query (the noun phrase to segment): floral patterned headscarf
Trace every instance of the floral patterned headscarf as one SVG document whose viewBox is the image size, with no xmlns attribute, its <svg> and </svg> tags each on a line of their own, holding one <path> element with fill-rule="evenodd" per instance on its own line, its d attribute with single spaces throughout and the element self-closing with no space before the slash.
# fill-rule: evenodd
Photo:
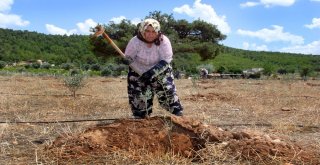
<svg viewBox="0 0 320 165">
<path fill-rule="evenodd" d="M 139 30 L 141 34 L 143 34 L 145 30 L 146 30 L 148 26 L 152 26 L 157 33 L 159 33 L 160 29 L 160 23 L 156 20 L 151 18 L 147 18 L 149 19 L 146 19 L 140 23 Z"/>
<path fill-rule="evenodd" d="M 161 33 L 160 28 L 160 23 L 156 20 L 151 18 L 147 18 L 149 19 L 146 19 L 139 24 L 139 29 L 138 29 L 139 31 L 137 35 L 137 36 L 140 40 L 145 42 L 148 43 L 155 43 L 156 45 L 160 45 L 160 41 L 162 41 Z M 158 36 L 154 41 L 150 42 L 145 40 L 144 37 L 145 39 L 144 33 L 148 26 L 152 26 L 157 34 L 158 34 Z"/>
</svg>

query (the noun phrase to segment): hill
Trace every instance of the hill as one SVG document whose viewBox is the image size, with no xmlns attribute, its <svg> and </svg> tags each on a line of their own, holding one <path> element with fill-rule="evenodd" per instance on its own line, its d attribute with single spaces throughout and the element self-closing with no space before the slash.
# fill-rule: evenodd
<svg viewBox="0 0 320 165">
<path fill-rule="evenodd" d="M 107 59 L 95 56 L 89 43 L 89 36 L 85 35 L 73 35 L 69 36 L 63 35 L 50 35 L 34 32 L 17 30 L 5 29 L 0 29 L 0 61 L 4 61 L 9 63 L 14 62 L 33 60 L 40 59 L 58 65 L 63 63 L 86 64 L 93 64 L 98 63 L 103 65 L 108 61 Z M 290 73 L 299 72 L 304 69 L 313 72 L 320 72 L 320 56 L 288 53 L 257 51 L 251 51 L 232 48 L 231 47 L 221 46 L 219 55 L 212 59 L 202 60 L 198 53 L 186 52 L 175 51 L 174 66 L 177 70 L 194 73 L 197 72 L 197 68 L 200 66 L 213 66 L 213 70 L 217 71 L 222 69 L 225 72 L 238 72 L 245 69 L 260 67 L 265 68 L 269 73 L 278 72 Z M 179 45 L 173 42 L 173 47 L 174 49 Z M 187 47 L 191 45 L 184 45 Z"/>
<path fill-rule="evenodd" d="M 51 63 L 60 64 L 66 62 L 85 61 L 89 59 L 95 59 L 94 54 L 90 51 L 88 41 L 88 36 L 82 35 L 73 35 L 69 36 L 63 35 L 48 35 L 35 32 L 24 31 L 7 29 L 0 29 L 0 60 L 10 62 L 15 62 L 31 60 L 40 59 L 47 61 Z"/>
</svg>

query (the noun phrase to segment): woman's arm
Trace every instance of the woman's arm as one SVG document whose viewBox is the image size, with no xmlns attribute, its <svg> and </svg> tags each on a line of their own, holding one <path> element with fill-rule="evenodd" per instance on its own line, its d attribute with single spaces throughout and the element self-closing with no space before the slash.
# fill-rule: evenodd
<svg viewBox="0 0 320 165">
<path fill-rule="evenodd" d="M 161 36 L 163 40 L 161 42 L 159 50 L 160 58 L 162 60 L 166 61 L 167 63 L 171 63 L 172 59 L 173 59 L 173 55 L 172 46 L 170 41 L 169 38 L 164 35 Z"/>
</svg>

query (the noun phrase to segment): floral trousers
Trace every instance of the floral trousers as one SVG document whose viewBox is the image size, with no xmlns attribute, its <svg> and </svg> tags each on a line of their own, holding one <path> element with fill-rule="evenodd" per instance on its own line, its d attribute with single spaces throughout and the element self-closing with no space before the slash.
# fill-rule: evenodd
<svg viewBox="0 0 320 165">
<path fill-rule="evenodd" d="M 176 92 L 176 88 L 174 82 L 174 77 L 172 72 L 172 68 L 171 66 L 156 77 L 150 80 L 143 82 L 139 80 L 139 75 L 131 69 L 129 69 L 128 78 L 127 77 L 128 85 L 128 91 L 129 103 L 131 107 L 132 112 L 134 116 L 144 117 L 152 113 L 152 109 L 154 96 L 156 95 L 160 105 L 165 109 L 174 115 L 178 112 L 183 111 L 183 108 L 178 97 Z"/>
</svg>

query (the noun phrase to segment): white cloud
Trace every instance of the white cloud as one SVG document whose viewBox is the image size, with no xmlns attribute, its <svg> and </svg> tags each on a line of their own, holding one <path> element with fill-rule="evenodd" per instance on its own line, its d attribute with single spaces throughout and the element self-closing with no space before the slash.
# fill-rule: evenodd
<svg viewBox="0 0 320 165">
<path fill-rule="evenodd" d="M 294 4 L 295 2 L 295 0 L 260 0 L 261 3 L 267 7 L 272 6 L 290 6 Z"/>
<path fill-rule="evenodd" d="M 284 52 L 298 53 L 305 54 L 320 55 L 320 40 L 316 41 L 313 41 L 312 43 L 305 45 L 299 45 L 288 47 L 282 48 L 281 51 Z"/>
<path fill-rule="evenodd" d="M 267 45 L 256 45 L 255 43 L 251 44 L 247 42 L 244 42 L 243 45 L 243 49 L 248 50 L 264 51 L 268 51 L 268 49 Z"/>
<path fill-rule="evenodd" d="M 26 26 L 30 24 L 30 22 L 28 21 L 22 20 L 20 16 L 12 14 L 4 14 L 0 13 L 0 27 L 2 28 L 6 28 L 11 25 L 22 26 Z"/>
<path fill-rule="evenodd" d="M 313 18 L 312 20 L 312 24 L 306 25 L 304 26 L 310 29 L 316 28 L 320 28 L 320 18 Z"/>
<path fill-rule="evenodd" d="M 13 0 L 1 0 L 0 3 L 0 12 L 6 12 L 11 10 L 11 5 L 13 4 Z"/>
<path fill-rule="evenodd" d="M 11 7 L 14 2 L 13 0 L 1 0 L 0 3 L 0 27 L 2 28 L 6 28 L 10 26 L 26 26 L 30 24 L 30 22 L 25 20 L 22 20 L 20 15 L 10 14 Z"/>
<path fill-rule="evenodd" d="M 92 33 L 90 31 L 90 29 L 98 25 L 96 24 L 99 24 L 92 19 L 87 19 L 83 22 L 80 22 L 76 24 L 76 28 L 74 29 L 69 30 L 56 26 L 57 25 L 47 24 L 45 25 L 47 30 L 50 33 L 48 34 L 63 35 L 82 34 L 86 34 L 85 35 Z M 123 16 L 119 16 L 121 17 L 115 17 L 110 20 L 111 21 L 112 21 L 116 24 L 120 23 L 123 19 L 127 19 Z M 133 25 L 134 24 L 136 24 L 142 21 L 140 20 L 142 19 L 136 18 L 132 20 Z M 104 24 L 103 22 L 102 24 Z"/>
<path fill-rule="evenodd" d="M 82 22 L 77 23 L 77 27 L 80 33 L 83 34 L 89 34 L 90 32 L 90 28 L 92 28 L 96 27 L 98 23 L 97 24 L 94 20 L 90 19 L 86 19 L 88 20 L 84 20 L 86 21 L 82 23 Z"/>
<path fill-rule="evenodd" d="M 258 38 L 265 41 L 266 42 L 274 42 L 278 41 L 289 42 L 293 44 L 303 44 L 304 42 L 304 38 L 300 36 L 294 35 L 283 31 L 283 27 L 275 25 L 272 25 L 273 29 L 266 29 L 266 28 L 256 31 L 251 31 L 239 29 L 237 31 L 238 34 L 240 35 Z"/>
<path fill-rule="evenodd" d="M 243 45 L 243 49 L 248 50 L 249 50 L 250 46 L 251 45 L 247 42 L 244 42 Z"/>
<path fill-rule="evenodd" d="M 47 24 L 45 25 L 47 30 L 49 33 L 49 34 L 60 35 L 64 35 L 81 34 L 90 34 L 90 28 L 92 28 L 96 26 L 97 24 L 94 20 L 90 19 L 88 19 L 83 22 L 80 22 L 76 24 L 77 28 L 69 30 L 61 28 L 55 25 L 49 24 Z"/>
<path fill-rule="evenodd" d="M 259 3 L 257 2 L 248 2 L 240 4 L 241 7 L 253 7 L 259 5 Z"/>
<path fill-rule="evenodd" d="M 120 17 L 115 17 L 110 20 L 111 22 L 112 20 L 115 24 L 119 24 L 122 20 L 127 19 L 125 16 L 118 16 Z M 139 18 L 134 18 L 130 20 L 132 24 L 136 25 L 141 22 L 141 19 Z"/>
<path fill-rule="evenodd" d="M 131 21 L 132 24 L 136 25 L 141 22 L 141 19 L 139 18 L 133 18 Z"/>
<path fill-rule="evenodd" d="M 47 24 L 45 25 L 47 30 L 50 34 L 59 35 L 69 35 L 76 34 L 78 31 L 75 29 L 70 30 L 66 30 L 64 29 L 51 24 Z"/>
<path fill-rule="evenodd" d="M 127 18 L 124 16 L 120 16 L 118 17 L 114 17 L 111 19 L 109 20 L 115 23 L 116 24 L 118 24 L 123 20 Z"/>
<path fill-rule="evenodd" d="M 262 5 L 266 7 L 277 6 L 285 6 L 285 7 L 293 5 L 295 2 L 295 0 L 261 0 L 258 2 L 252 2 L 250 1 L 240 4 L 241 7 L 251 7 L 259 5 Z"/>
<path fill-rule="evenodd" d="M 191 7 L 188 5 L 182 5 L 184 6 L 174 8 L 173 11 L 180 14 L 185 14 L 195 19 L 200 19 L 207 22 L 212 24 L 217 25 L 217 27 L 222 33 L 226 34 L 230 33 L 231 29 L 227 22 L 226 21 L 226 17 L 224 16 L 218 16 L 213 7 L 210 5 L 205 4 L 201 3 L 201 0 L 195 0 L 195 1 L 192 7 Z"/>
<path fill-rule="evenodd" d="M 122 20 L 127 19 L 125 16 L 121 16 L 117 17 L 114 17 L 109 20 L 113 22 L 116 24 L 122 23 L 121 22 Z M 139 18 L 134 18 L 130 20 L 132 24 L 136 25 L 141 22 L 141 19 Z"/>
</svg>

